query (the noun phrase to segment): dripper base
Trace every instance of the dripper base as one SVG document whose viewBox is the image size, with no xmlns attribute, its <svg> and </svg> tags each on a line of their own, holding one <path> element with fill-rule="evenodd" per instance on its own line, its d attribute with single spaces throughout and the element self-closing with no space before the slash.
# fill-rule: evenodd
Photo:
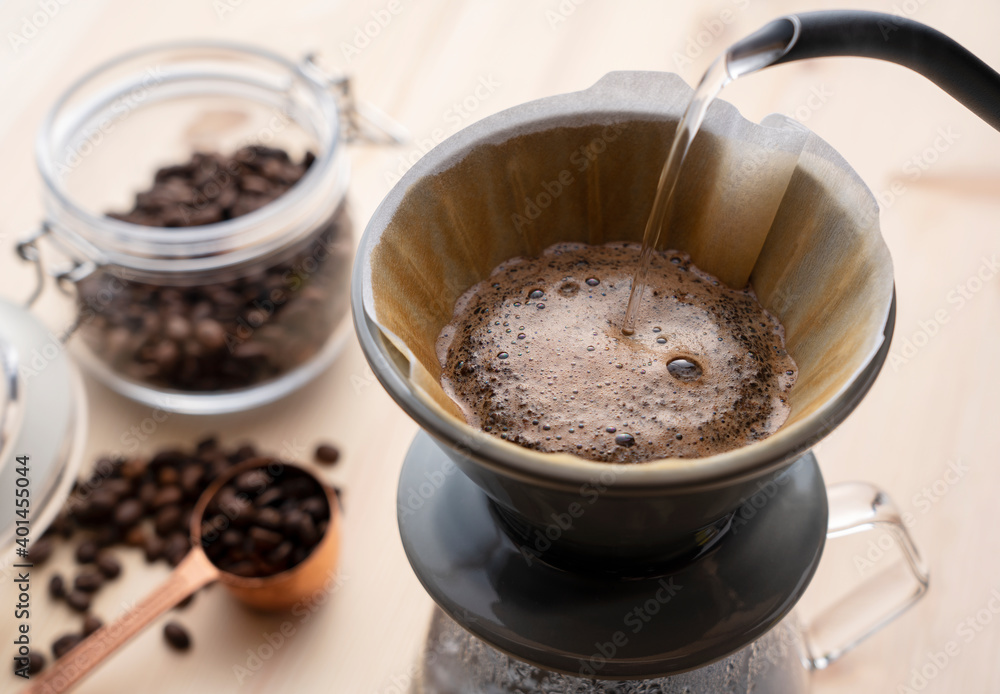
<svg viewBox="0 0 1000 694">
<path fill-rule="evenodd" d="M 419 432 L 406 457 L 397 491 L 400 536 L 412 568 L 430 595 L 449 616 L 480 639 L 522 661 L 557 672 L 586 677 L 626 679 L 672 675 L 706 665 L 740 649 L 764 634 L 793 608 L 812 577 L 824 547 L 828 513 L 825 487 L 815 458 L 808 452 L 783 472 L 769 479 L 738 509 L 728 532 L 711 550 L 663 575 L 628 579 L 595 572 L 572 572 L 547 565 L 515 542 L 496 520 L 488 497 L 456 467 L 427 433 Z"/>
</svg>

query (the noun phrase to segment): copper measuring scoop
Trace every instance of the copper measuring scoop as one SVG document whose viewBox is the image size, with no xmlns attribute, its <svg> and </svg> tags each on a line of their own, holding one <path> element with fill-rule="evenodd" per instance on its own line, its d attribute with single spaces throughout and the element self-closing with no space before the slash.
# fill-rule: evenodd
<svg viewBox="0 0 1000 694">
<path fill-rule="evenodd" d="M 281 610 L 288 609 L 324 588 L 336 563 L 340 547 L 340 511 L 336 493 L 309 471 L 299 466 L 268 459 L 266 462 L 251 460 L 235 466 L 216 479 L 201 495 L 192 514 L 191 527 L 192 548 L 164 582 L 130 611 L 114 622 L 106 625 L 86 638 L 60 659 L 46 672 L 36 678 L 22 694 L 56 694 L 67 691 L 110 655 L 158 617 L 201 588 L 218 580 L 243 603 L 262 610 Z M 201 528 L 203 517 L 210 502 L 225 484 L 244 472 L 274 464 L 299 471 L 316 481 L 324 491 L 330 508 L 329 525 L 319 542 L 302 562 L 292 568 L 270 576 L 247 578 L 224 571 L 213 564 L 203 549 Z"/>
</svg>

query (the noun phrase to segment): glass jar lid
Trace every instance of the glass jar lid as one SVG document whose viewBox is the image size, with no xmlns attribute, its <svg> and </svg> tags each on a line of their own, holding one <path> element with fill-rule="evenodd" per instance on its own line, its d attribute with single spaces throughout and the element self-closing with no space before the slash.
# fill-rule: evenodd
<svg viewBox="0 0 1000 694">
<path fill-rule="evenodd" d="M 62 344 L 34 315 L 22 307 L 0 299 L 0 486 L 0 550 L 7 552 L 16 538 L 27 536 L 29 545 L 38 539 L 57 514 L 72 485 L 79 465 L 86 433 L 85 401 L 81 381 Z"/>
</svg>

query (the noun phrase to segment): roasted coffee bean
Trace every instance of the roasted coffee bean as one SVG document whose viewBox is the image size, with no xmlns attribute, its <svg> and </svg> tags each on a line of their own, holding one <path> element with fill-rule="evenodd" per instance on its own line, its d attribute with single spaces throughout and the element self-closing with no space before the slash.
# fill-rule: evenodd
<svg viewBox="0 0 1000 694">
<path fill-rule="evenodd" d="M 257 510 L 255 521 L 256 525 L 269 530 L 280 530 L 283 525 L 283 515 L 277 510 L 270 507 L 265 507 Z"/>
<path fill-rule="evenodd" d="M 170 565 L 174 567 L 178 566 L 186 555 L 190 548 L 190 542 L 186 533 L 175 533 L 168 538 L 164 546 L 164 555 Z"/>
<path fill-rule="evenodd" d="M 175 485 L 179 482 L 180 476 L 178 470 L 173 467 L 161 467 L 157 473 L 157 483 L 162 487 L 167 487 Z"/>
<path fill-rule="evenodd" d="M 296 536 L 301 525 L 304 521 L 308 514 L 300 508 L 293 508 L 284 513 L 284 518 L 283 529 L 285 534 L 291 536 Z"/>
<path fill-rule="evenodd" d="M 164 638 L 170 646 L 177 650 L 187 650 L 191 644 L 191 640 L 188 632 L 183 626 L 176 622 L 170 621 L 165 624 L 163 630 Z"/>
<path fill-rule="evenodd" d="M 175 609 L 184 609 L 188 607 L 193 601 L 196 594 L 192 593 L 176 604 Z"/>
<path fill-rule="evenodd" d="M 270 553 L 266 556 L 266 561 L 274 565 L 285 566 L 290 559 L 294 549 L 294 545 L 289 541 L 283 541 Z"/>
<path fill-rule="evenodd" d="M 143 548 L 146 561 L 151 563 L 161 558 L 164 553 L 164 541 L 155 535 L 151 534 L 146 536 Z"/>
<path fill-rule="evenodd" d="M 182 512 L 180 506 L 172 505 L 160 509 L 156 516 L 154 523 L 154 527 L 156 532 L 159 536 L 164 537 L 181 528 L 181 524 Z"/>
<path fill-rule="evenodd" d="M 187 532 L 190 528 L 192 524 L 193 513 L 194 511 L 193 507 L 187 507 L 182 510 L 179 526 L 179 529 Z"/>
<path fill-rule="evenodd" d="M 109 478 L 103 482 L 106 491 L 119 499 L 130 494 L 132 490 L 132 485 L 128 480 L 120 478 Z M 116 465 L 116 470 L 120 469 L 121 465 Z"/>
<path fill-rule="evenodd" d="M 246 527 L 251 525 L 255 522 L 257 510 L 254 506 L 242 500 L 235 507 L 235 512 L 232 517 L 232 525 L 238 527 Z"/>
<path fill-rule="evenodd" d="M 152 508 L 153 501 L 158 492 L 157 485 L 153 482 L 145 482 L 140 487 L 138 495 L 138 499 L 143 503 L 145 509 L 149 509 Z"/>
<path fill-rule="evenodd" d="M 122 464 L 121 471 L 122 478 L 132 481 L 134 481 L 142 477 L 146 471 L 146 462 L 141 459 L 129 459 Z"/>
<path fill-rule="evenodd" d="M 253 551 L 261 555 L 275 548 L 282 542 L 283 538 L 282 534 L 257 526 L 252 526 L 247 534 L 252 543 Z"/>
<path fill-rule="evenodd" d="M 271 478 L 267 471 L 262 469 L 255 469 L 243 473 L 237 476 L 233 481 L 233 485 L 237 491 L 246 494 L 259 494 L 265 489 L 271 480 Z"/>
<path fill-rule="evenodd" d="M 184 467 L 180 475 L 179 483 L 186 496 L 190 499 L 196 499 L 202 490 L 202 482 L 205 472 L 204 468 L 198 464 L 192 464 Z"/>
<path fill-rule="evenodd" d="M 141 547 L 145 544 L 146 534 L 142 527 L 137 526 L 129 529 L 124 536 L 124 541 L 126 545 L 133 547 Z"/>
<path fill-rule="evenodd" d="M 89 613 L 84 619 L 82 629 L 83 636 L 87 637 L 99 630 L 103 625 L 103 621 L 99 618 Z"/>
<path fill-rule="evenodd" d="M 99 488 L 92 493 L 89 499 L 89 511 L 88 516 L 91 520 L 95 520 L 108 517 L 114 510 L 119 500 L 118 496 L 112 491 L 108 489 Z"/>
<path fill-rule="evenodd" d="M 253 504 L 258 507 L 266 507 L 284 498 L 281 490 L 275 486 L 267 489 L 256 497 Z"/>
<path fill-rule="evenodd" d="M 93 570 L 86 570 L 78 574 L 74 581 L 74 588 L 78 591 L 82 591 L 88 593 L 93 593 L 100 589 L 104 583 L 104 577 L 100 572 Z"/>
<path fill-rule="evenodd" d="M 28 652 L 28 659 L 27 670 L 29 675 L 35 675 L 41 672 L 44 668 L 46 664 L 46 659 L 44 655 L 37 651 L 32 650 Z M 19 662 L 15 657 L 14 664 L 14 672 L 17 673 L 21 671 L 24 666 L 23 662 Z"/>
<path fill-rule="evenodd" d="M 302 520 L 298 524 L 295 531 L 300 541 L 303 546 L 313 546 L 318 542 L 320 535 L 311 516 L 307 514 L 303 514 Z"/>
<path fill-rule="evenodd" d="M 87 564 L 91 563 L 96 559 L 99 549 L 98 544 L 93 540 L 84 540 L 77 548 L 75 552 L 75 558 L 78 564 Z"/>
<path fill-rule="evenodd" d="M 338 449 L 332 445 L 328 444 L 320 444 L 315 450 L 314 456 L 317 461 L 326 464 L 335 464 L 340 459 L 340 453 Z"/>
<path fill-rule="evenodd" d="M 255 447 L 249 444 L 244 444 L 239 447 L 235 453 L 233 462 L 242 462 L 253 458 L 258 457 Z"/>
<path fill-rule="evenodd" d="M 55 659 L 59 659 L 79 644 L 82 640 L 82 635 L 70 633 L 59 638 L 52 644 L 52 652 Z"/>
<path fill-rule="evenodd" d="M 98 529 L 94 539 L 98 547 L 102 548 L 117 544 L 122 540 L 123 534 L 119 527 L 109 524 Z"/>
<path fill-rule="evenodd" d="M 122 527 L 129 527 L 140 521 L 144 513 L 144 504 L 139 500 L 135 498 L 131 498 L 123 501 L 116 509 L 114 515 L 114 520 L 116 524 Z"/>
<path fill-rule="evenodd" d="M 213 351 L 219 350 L 226 346 L 226 334 L 225 330 L 220 323 L 210 318 L 205 318 L 197 322 L 194 329 L 195 337 L 204 348 Z"/>
<path fill-rule="evenodd" d="M 150 504 L 151 510 L 158 510 L 166 506 L 177 504 L 183 499 L 183 493 L 180 487 L 171 485 L 160 489 L 153 498 Z"/>
<path fill-rule="evenodd" d="M 56 598 L 56 599 L 65 597 L 66 591 L 65 581 L 61 575 L 57 573 L 52 576 L 49 583 L 48 591 L 51 597 Z"/>
<path fill-rule="evenodd" d="M 302 499 L 316 492 L 316 484 L 310 479 L 306 477 L 296 477 L 282 483 L 281 488 L 287 497 L 294 499 Z"/>
<path fill-rule="evenodd" d="M 317 496 L 312 496 L 303 500 L 299 507 L 300 510 L 310 515 L 315 520 L 329 517 L 329 505 L 325 498 Z"/>
<path fill-rule="evenodd" d="M 36 566 L 42 566 L 51 556 L 54 549 L 54 543 L 49 537 L 42 537 L 31 543 L 29 547 L 28 560 Z"/>
<path fill-rule="evenodd" d="M 197 442 L 195 448 L 197 454 L 202 454 L 211 451 L 219 451 L 219 442 L 217 437 L 209 435 Z"/>
<path fill-rule="evenodd" d="M 90 609 L 92 597 L 89 593 L 78 590 L 73 590 L 66 595 L 66 602 L 71 608 L 78 612 L 86 612 Z"/>
<path fill-rule="evenodd" d="M 97 568 L 103 576 L 109 579 L 115 579 L 121 574 L 122 568 L 120 562 L 112 555 L 106 552 L 102 552 L 97 558 L 95 564 Z"/>
</svg>

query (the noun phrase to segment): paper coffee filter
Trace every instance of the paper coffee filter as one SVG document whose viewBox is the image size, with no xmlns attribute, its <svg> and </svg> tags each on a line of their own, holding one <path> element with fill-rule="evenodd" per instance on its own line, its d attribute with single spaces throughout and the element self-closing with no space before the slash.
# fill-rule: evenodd
<svg viewBox="0 0 1000 694">
<path fill-rule="evenodd" d="M 661 73 L 611 73 L 589 90 L 531 102 L 483 120 L 440 144 L 405 175 L 374 216 L 369 229 L 383 227 L 372 246 L 364 248 L 365 310 L 398 352 L 414 393 L 464 423 L 459 407 L 441 389 L 435 339 L 451 318 L 456 300 L 500 263 L 516 256 L 534 256 L 556 242 L 641 241 L 662 165 L 691 90 L 677 75 Z M 831 147 L 799 125 L 781 116 L 770 116 L 760 125 L 745 120 L 731 104 L 715 102 L 685 164 L 674 212 L 658 247 L 686 251 L 696 265 L 737 289 L 751 282 L 762 304 L 785 325 L 787 347 L 800 372 L 789 398 L 791 413 L 784 427 L 759 445 L 780 445 L 780 439 L 822 414 L 822 406 L 845 389 L 878 349 L 893 296 L 892 261 L 878 228 L 876 201 L 860 179 Z"/>
</svg>

